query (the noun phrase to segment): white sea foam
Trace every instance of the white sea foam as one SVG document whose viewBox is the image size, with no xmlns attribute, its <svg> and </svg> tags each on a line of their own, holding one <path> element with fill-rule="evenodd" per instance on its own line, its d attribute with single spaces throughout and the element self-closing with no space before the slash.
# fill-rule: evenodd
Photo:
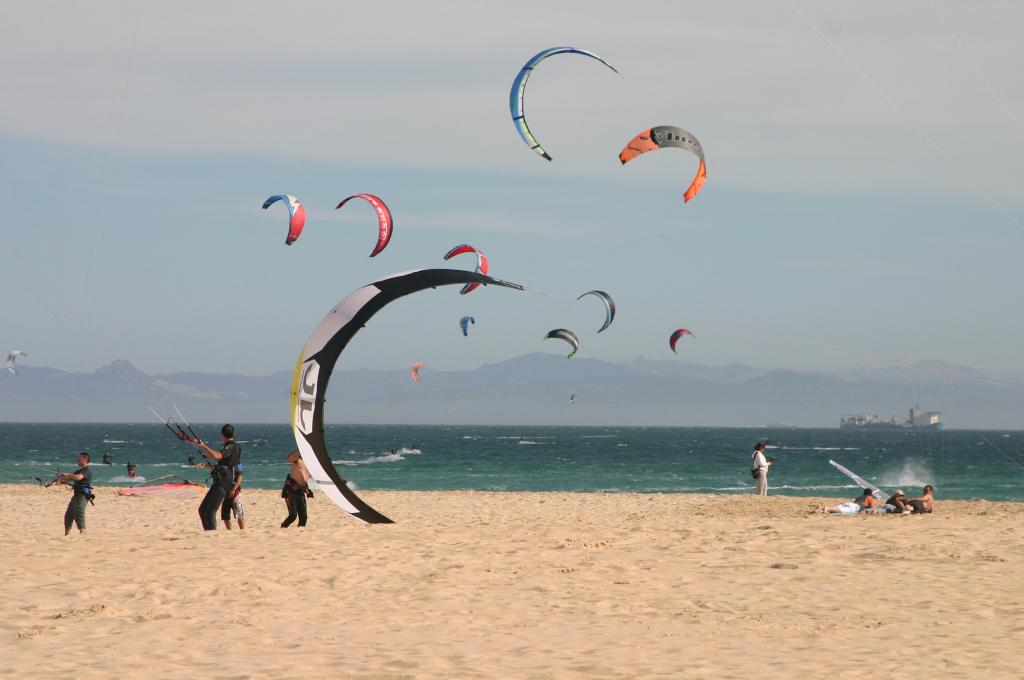
<svg viewBox="0 0 1024 680">
<path fill-rule="evenodd" d="M 113 477 L 109 480 L 110 482 L 125 483 L 138 483 L 145 482 L 146 478 L 142 476 L 130 477 L 126 475 L 121 475 Z"/>
</svg>

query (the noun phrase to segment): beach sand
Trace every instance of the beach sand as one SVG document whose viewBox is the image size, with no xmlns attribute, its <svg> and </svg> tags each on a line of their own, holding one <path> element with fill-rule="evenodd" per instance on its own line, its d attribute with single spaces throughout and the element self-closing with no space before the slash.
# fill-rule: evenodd
<svg viewBox="0 0 1024 680">
<path fill-rule="evenodd" d="M 358 525 L 319 494 L 310 503 L 310 527 L 281 530 L 284 503 L 276 492 L 245 490 L 246 531 L 200 532 L 195 500 L 124 498 L 101 486 L 88 514 L 89 534 L 63 537 L 62 518 L 69 495 L 63 490 L 11 485 L 0 487 L 0 678 L 403 678 L 407 677 L 550 678 L 630 677 L 717 678 L 844 678 L 928 676 L 934 678 L 1020 678 L 1024 665 L 1024 504 L 940 501 L 933 516 L 808 516 L 815 499 L 777 496 L 363 491 L 368 502 L 398 521 L 392 526 Z"/>
</svg>

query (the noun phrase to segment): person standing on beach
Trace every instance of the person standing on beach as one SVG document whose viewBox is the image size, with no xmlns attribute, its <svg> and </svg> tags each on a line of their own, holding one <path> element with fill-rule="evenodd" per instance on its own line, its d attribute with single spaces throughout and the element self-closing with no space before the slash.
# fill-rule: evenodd
<svg viewBox="0 0 1024 680">
<path fill-rule="evenodd" d="M 198 448 L 201 454 L 216 463 L 208 464 L 211 470 L 213 482 L 199 507 L 199 513 L 203 529 L 208 531 L 216 529 L 216 518 L 218 509 L 222 507 L 225 499 L 235 486 L 236 469 L 240 462 L 240 448 L 234 440 L 234 427 L 226 423 L 221 429 L 222 447 L 220 451 L 216 451 L 198 439 L 185 440 Z"/>
<path fill-rule="evenodd" d="M 758 442 L 755 447 L 752 457 L 752 472 L 757 481 L 756 491 L 756 495 L 767 496 L 768 487 L 767 480 L 768 468 L 772 465 L 773 461 L 765 457 L 766 444 L 762 442 Z"/>
<path fill-rule="evenodd" d="M 282 496 L 286 501 L 289 514 L 281 524 L 281 528 L 288 528 L 298 517 L 298 527 L 304 527 L 307 522 L 307 505 L 306 500 L 307 496 L 312 497 L 312 493 L 309 489 L 308 482 L 310 475 L 297 448 L 286 456 L 286 462 L 290 463 L 291 467 L 282 491 Z"/>
<path fill-rule="evenodd" d="M 55 481 L 59 483 L 72 484 L 73 495 L 67 507 L 64 518 L 65 536 L 69 534 L 73 523 L 77 526 L 80 534 L 84 534 L 86 530 L 85 512 L 87 503 L 93 498 L 92 489 L 92 471 L 89 467 L 90 461 L 90 453 L 83 452 L 78 455 L 77 463 L 79 467 L 74 473 L 61 473 Z"/>
<path fill-rule="evenodd" d="M 241 486 L 244 476 L 242 471 L 243 467 L 240 461 L 236 467 L 234 482 L 233 486 L 226 496 L 221 506 L 221 518 L 224 523 L 227 530 L 231 530 L 231 515 L 233 513 L 238 523 L 239 528 L 244 530 L 245 526 L 244 521 L 244 511 L 240 497 Z"/>
</svg>

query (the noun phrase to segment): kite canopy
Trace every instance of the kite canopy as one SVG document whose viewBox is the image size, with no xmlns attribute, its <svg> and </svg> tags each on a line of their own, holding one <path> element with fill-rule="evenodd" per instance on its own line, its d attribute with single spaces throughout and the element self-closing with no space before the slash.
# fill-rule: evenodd
<svg viewBox="0 0 1024 680">
<path fill-rule="evenodd" d="M 676 353 L 676 344 L 680 338 L 685 335 L 689 335 L 694 338 L 693 333 L 688 330 L 684 328 L 680 328 L 673 332 L 670 337 L 669 342 L 670 347 L 673 352 Z"/>
<path fill-rule="evenodd" d="M 619 154 L 619 160 L 624 164 L 646 152 L 669 147 L 684 149 L 694 154 L 699 160 L 699 166 L 695 177 L 684 194 L 684 202 L 688 202 L 698 194 L 705 182 L 707 177 L 704 152 L 700 142 L 692 134 L 681 128 L 673 126 L 655 126 L 640 133 L 629 142 Z"/>
<path fill-rule="evenodd" d="M 359 198 L 365 200 L 373 207 L 377 214 L 379 225 L 379 232 L 377 244 L 369 256 L 374 257 L 382 251 L 388 244 L 392 235 L 393 225 L 393 221 L 391 213 L 388 207 L 381 199 L 374 195 L 368 194 L 357 194 L 348 197 L 341 201 L 335 208 L 339 209 L 349 201 L 354 198 Z"/>
<path fill-rule="evenodd" d="M 189 498 L 201 496 L 206 493 L 206 487 L 201 484 L 187 480 L 156 485 L 122 488 L 118 489 L 118 495 L 124 496 L 147 497 L 158 497 Z"/>
<path fill-rule="evenodd" d="M 341 354 L 357 332 L 379 311 L 394 300 L 413 293 L 438 286 L 471 283 L 495 285 L 520 290 L 524 287 L 473 272 L 444 269 L 430 269 L 394 274 L 357 289 L 339 302 L 319 323 L 307 341 L 297 361 L 291 385 L 291 420 L 297 447 L 308 470 L 326 496 L 356 519 L 368 523 L 388 523 L 392 521 L 361 500 L 347 485 L 335 468 L 326 445 L 324 434 L 325 397 L 331 375 Z"/>
<path fill-rule="evenodd" d="M 486 255 L 481 251 L 468 244 L 461 244 L 448 251 L 443 258 L 446 261 L 458 255 L 466 253 L 474 253 L 477 257 L 476 273 L 487 275 L 489 270 L 489 264 Z M 476 289 L 480 285 L 476 282 L 467 284 L 460 290 L 460 294 L 464 295 Z"/>
<path fill-rule="evenodd" d="M 470 323 L 475 324 L 475 319 L 471 316 L 465 316 L 460 319 L 459 325 L 461 329 L 464 336 L 468 336 L 468 327 Z"/>
<path fill-rule="evenodd" d="M 538 53 L 525 64 L 514 79 L 510 93 L 510 110 L 513 122 L 523 141 L 533 150 L 544 158 L 550 161 L 552 157 L 547 153 L 532 133 L 525 119 L 524 102 L 526 83 L 533 69 L 542 61 L 548 57 L 558 54 L 578 54 L 589 57 L 598 61 L 606 66 L 614 72 L 619 73 L 613 66 L 597 55 L 588 51 L 572 47 L 552 47 Z"/>
<path fill-rule="evenodd" d="M 425 363 L 417 362 L 412 365 L 411 370 L 411 376 L 413 381 L 418 384 L 422 381 L 419 374 L 421 369 L 426 367 Z"/>
<path fill-rule="evenodd" d="M 579 300 L 588 295 L 594 295 L 604 304 L 606 315 L 604 323 L 596 333 L 599 333 L 608 328 L 614 319 L 615 315 L 615 304 L 611 297 L 606 292 L 598 290 L 592 290 L 581 295 L 576 299 Z"/>
<path fill-rule="evenodd" d="M 7 370 L 14 375 L 18 375 L 15 362 L 18 357 L 29 357 L 26 352 L 18 350 L 13 350 L 8 354 L 6 358 Z"/>
<path fill-rule="evenodd" d="M 288 207 L 289 213 L 289 228 L 285 243 L 289 246 L 298 239 L 301 234 L 305 224 L 306 216 L 305 209 L 298 199 L 290 195 L 273 195 L 268 198 L 261 207 L 265 210 L 278 201 L 284 201 Z"/>
<path fill-rule="evenodd" d="M 857 485 L 863 489 L 869 489 L 874 497 L 884 502 L 890 498 L 888 494 L 837 462 L 830 459 L 829 461 L 831 465 L 854 481 Z"/>
<path fill-rule="evenodd" d="M 578 337 L 572 331 L 565 329 L 555 329 L 548 332 L 544 339 L 560 339 L 570 344 L 573 349 L 567 356 L 567 358 L 572 358 L 577 352 L 580 345 Z"/>
</svg>

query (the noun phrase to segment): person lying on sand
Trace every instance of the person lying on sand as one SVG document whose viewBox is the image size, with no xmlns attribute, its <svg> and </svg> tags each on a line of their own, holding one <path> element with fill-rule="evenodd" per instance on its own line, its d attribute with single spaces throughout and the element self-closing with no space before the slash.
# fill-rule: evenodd
<svg viewBox="0 0 1024 680">
<path fill-rule="evenodd" d="M 849 515 L 856 514 L 866 509 L 875 507 L 879 503 L 872 494 L 871 489 L 863 489 L 861 495 L 850 502 L 841 503 L 832 507 L 828 507 L 824 505 L 819 505 L 814 512 L 819 513 L 829 513 Z"/>
<path fill-rule="evenodd" d="M 917 514 L 932 513 L 934 509 L 934 489 L 932 485 L 924 486 L 922 495 L 918 497 L 907 499 L 904 503 L 912 510 L 913 514 Z"/>
</svg>

